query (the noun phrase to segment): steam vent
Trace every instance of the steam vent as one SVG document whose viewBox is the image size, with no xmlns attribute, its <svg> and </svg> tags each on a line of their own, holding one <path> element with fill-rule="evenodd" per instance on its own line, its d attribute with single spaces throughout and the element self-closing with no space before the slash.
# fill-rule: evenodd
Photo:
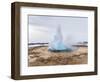
<svg viewBox="0 0 100 82">
<path fill-rule="evenodd" d="M 72 51 L 72 48 L 67 46 L 63 43 L 63 38 L 60 25 L 58 25 L 60 26 L 56 28 L 56 32 L 54 36 L 53 34 L 53 37 L 51 38 L 53 38 L 51 42 L 50 41 L 49 46 L 48 50 L 51 51 L 55 52 L 68 51 Z"/>
</svg>

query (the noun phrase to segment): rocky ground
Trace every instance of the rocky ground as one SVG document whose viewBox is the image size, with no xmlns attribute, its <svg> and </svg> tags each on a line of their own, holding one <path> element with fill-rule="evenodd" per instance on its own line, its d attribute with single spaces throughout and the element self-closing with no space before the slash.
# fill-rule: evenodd
<svg viewBox="0 0 100 82">
<path fill-rule="evenodd" d="M 44 46 L 45 47 L 41 47 L 29 48 L 28 53 L 28 66 L 42 66 L 57 65 L 67 65 L 82 64 L 86 64 L 87 62 L 87 58 L 88 60 L 87 56 L 88 58 L 88 47 L 80 47 L 77 49 L 73 51 L 69 52 L 54 52 L 48 51 L 48 47 Z"/>
</svg>

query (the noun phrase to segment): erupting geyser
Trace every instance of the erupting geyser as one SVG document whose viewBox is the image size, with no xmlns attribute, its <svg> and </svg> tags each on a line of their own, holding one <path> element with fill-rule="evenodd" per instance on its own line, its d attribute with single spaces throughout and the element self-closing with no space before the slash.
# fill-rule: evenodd
<svg viewBox="0 0 100 82">
<path fill-rule="evenodd" d="M 57 28 L 56 27 L 56 32 L 54 36 L 53 34 L 53 37 L 51 38 L 53 38 L 51 42 L 50 41 L 49 46 L 48 50 L 51 51 L 72 51 L 72 48 L 67 46 L 63 43 L 63 39 L 60 26 Z"/>
</svg>

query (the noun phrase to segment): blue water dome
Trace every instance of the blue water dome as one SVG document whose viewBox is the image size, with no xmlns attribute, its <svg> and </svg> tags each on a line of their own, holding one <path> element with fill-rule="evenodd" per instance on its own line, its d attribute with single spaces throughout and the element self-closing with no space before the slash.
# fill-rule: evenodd
<svg viewBox="0 0 100 82">
<path fill-rule="evenodd" d="M 48 49 L 50 51 L 72 51 L 71 47 L 67 46 L 63 43 L 63 40 L 60 24 L 56 29 L 55 35 L 52 36 L 53 39 L 50 41 Z"/>
</svg>

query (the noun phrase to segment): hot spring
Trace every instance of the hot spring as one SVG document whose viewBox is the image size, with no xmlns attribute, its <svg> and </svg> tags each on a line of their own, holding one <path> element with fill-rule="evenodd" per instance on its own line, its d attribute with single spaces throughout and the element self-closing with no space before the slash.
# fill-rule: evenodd
<svg viewBox="0 0 100 82">
<path fill-rule="evenodd" d="M 61 30 L 61 27 L 59 25 L 56 29 L 56 31 L 54 35 L 53 34 L 52 39 L 49 43 L 48 51 L 49 50 L 50 51 L 57 52 L 55 51 L 59 52 L 64 51 L 70 52 L 68 51 L 73 51 L 73 47 L 70 45 L 68 43 L 67 47 L 63 41 L 63 38 Z"/>
</svg>

